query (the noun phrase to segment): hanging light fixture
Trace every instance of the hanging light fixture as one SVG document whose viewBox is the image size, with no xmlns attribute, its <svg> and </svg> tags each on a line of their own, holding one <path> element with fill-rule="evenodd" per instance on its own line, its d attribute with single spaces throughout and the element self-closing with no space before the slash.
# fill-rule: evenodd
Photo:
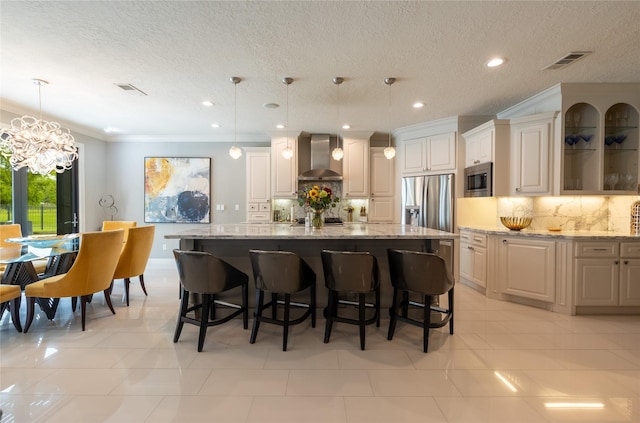
<svg viewBox="0 0 640 423">
<path fill-rule="evenodd" d="M 388 146 L 384 150 L 384 156 L 390 160 L 394 158 L 396 154 L 395 148 L 391 146 L 391 131 L 389 131 Z M 389 110 L 389 120 L 391 123 L 391 85 L 396 82 L 396 78 L 388 77 L 390 78 L 385 78 L 384 82 L 389 88 L 389 104 L 388 102 Z"/>
<path fill-rule="evenodd" d="M 334 77 L 332 81 L 336 85 L 337 95 L 337 129 L 338 127 L 337 136 L 337 144 L 336 148 L 332 152 L 332 156 L 334 160 L 339 161 L 344 157 L 344 153 L 342 148 L 340 146 L 340 120 L 339 107 L 340 105 L 339 86 L 345 80 L 341 77 Z"/>
<path fill-rule="evenodd" d="M 39 103 L 39 119 L 27 115 L 11 120 L 11 127 L 0 131 L 0 153 L 7 157 L 13 169 L 17 170 L 26 166 L 30 172 L 45 175 L 54 171 L 61 173 L 72 167 L 72 162 L 78 158 L 77 149 L 74 139 L 69 130 L 60 126 L 57 122 L 42 120 L 41 86 L 49 85 L 47 81 L 33 78 L 33 83 L 38 85 Z"/>
<path fill-rule="evenodd" d="M 231 77 L 230 80 L 231 83 L 234 84 L 234 144 L 229 151 L 229 155 L 234 159 L 239 159 L 242 155 L 242 149 L 237 146 L 237 88 L 237 84 L 241 82 L 241 78 L 237 77 Z"/>
<path fill-rule="evenodd" d="M 289 122 L 289 86 L 293 81 L 293 79 L 289 77 L 285 77 L 281 80 L 286 86 L 286 131 L 287 147 L 282 151 L 282 155 L 286 160 L 290 160 L 294 154 L 293 150 L 290 145 L 290 141 L 288 136 Z"/>
</svg>

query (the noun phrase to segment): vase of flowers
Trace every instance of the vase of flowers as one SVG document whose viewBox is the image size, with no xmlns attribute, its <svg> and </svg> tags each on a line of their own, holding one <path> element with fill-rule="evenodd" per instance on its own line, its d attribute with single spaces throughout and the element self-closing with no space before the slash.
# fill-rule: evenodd
<svg viewBox="0 0 640 423">
<path fill-rule="evenodd" d="M 315 229 L 323 228 L 324 223 L 324 214 L 325 210 L 336 207 L 340 199 L 334 196 L 330 187 L 322 187 L 318 185 L 306 186 L 299 195 L 298 200 L 299 205 L 307 208 L 311 213 L 310 220 L 311 226 Z"/>
</svg>

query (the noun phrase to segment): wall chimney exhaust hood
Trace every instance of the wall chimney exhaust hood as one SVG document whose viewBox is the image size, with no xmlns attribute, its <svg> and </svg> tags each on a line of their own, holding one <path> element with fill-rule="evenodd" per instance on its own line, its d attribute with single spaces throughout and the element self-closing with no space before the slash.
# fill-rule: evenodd
<svg viewBox="0 0 640 423">
<path fill-rule="evenodd" d="M 310 139 L 301 136 L 298 143 L 299 172 L 298 181 L 343 181 L 341 173 L 342 163 L 331 159 L 331 147 L 335 148 L 337 142 L 335 136 L 333 140 L 329 134 L 311 134 Z"/>
</svg>

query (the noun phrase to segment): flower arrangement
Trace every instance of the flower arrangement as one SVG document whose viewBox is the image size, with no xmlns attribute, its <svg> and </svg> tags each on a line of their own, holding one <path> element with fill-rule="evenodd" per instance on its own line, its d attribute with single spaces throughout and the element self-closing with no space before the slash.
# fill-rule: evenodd
<svg viewBox="0 0 640 423">
<path fill-rule="evenodd" d="M 335 208 L 340 199 L 333 196 L 332 190 L 328 187 L 321 187 L 317 185 L 310 186 L 305 187 L 299 195 L 298 202 L 300 206 L 305 206 L 315 211 L 323 211 L 331 208 Z"/>
</svg>

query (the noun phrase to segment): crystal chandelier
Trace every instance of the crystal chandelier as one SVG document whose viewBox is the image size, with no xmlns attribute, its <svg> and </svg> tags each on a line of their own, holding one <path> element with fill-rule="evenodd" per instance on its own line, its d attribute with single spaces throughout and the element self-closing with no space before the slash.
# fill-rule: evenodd
<svg viewBox="0 0 640 423">
<path fill-rule="evenodd" d="M 340 102 L 339 89 L 339 85 L 345 80 L 341 77 L 336 77 L 331 81 L 336 85 L 337 93 L 337 122 L 338 126 L 337 137 L 337 145 L 335 149 L 331 153 L 334 160 L 339 161 L 344 157 L 344 152 L 342 148 L 340 148 L 340 130 L 339 107 Z"/>
<path fill-rule="evenodd" d="M 389 140 L 388 147 L 385 148 L 383 152 L 385 157 L 390 160 L 394 158 L 396 154 L 395 148 L 391 146 L 391 131 L 389 131 Z M 389 119 L 391 119 L 391 86 L 396 80 L 396 78 L 388 77 L 390 78 L 385 78 L 384 82 L 389 88 Z"/>
<path fill-rule="evenodd" d="M 233 85 L 234 83 L 234 145 L 229 149 L 229 154 L 232 158 L 237 160 L 242 156 L 242 152 L 241 148 L 237 147 L 237 88 L 237 84 L 241 82 L 241 78 L 237 77 L 231 77 L 230 80 Z"/>
<path fill-rule="evenodd" d="M 41 87 L 47 85 L 48 81 L 33 79 L 34 84 L 38 85 L 40 118 L 29 116 L 12 119 L 10 128 L 0 130 L 0 153 L 7 157 L 13 169 L 17 170 L 27 166 L 30 172 L 45 175 L 54 171 L 61 173 L 72 167 L 72 162 L 78 158 L 77 148 L 69 129 L 63 128 L 56 122 L 42 120 Z"/>
<path fill-rule="evenodd" d="M 282 155 L 286 160 L 290 160 L 293 156 L 294 152 L 289 143 L 290 143 L 288 135 L 289 121 L 289 86 L 293 81 L 293 79 L 289 77 L 286 77 L 282 79 L 283 84 L 285 84 L 287 88 L 286 95 L 286 131 L 287 147 L 282 151 Z"/>
</svg>

